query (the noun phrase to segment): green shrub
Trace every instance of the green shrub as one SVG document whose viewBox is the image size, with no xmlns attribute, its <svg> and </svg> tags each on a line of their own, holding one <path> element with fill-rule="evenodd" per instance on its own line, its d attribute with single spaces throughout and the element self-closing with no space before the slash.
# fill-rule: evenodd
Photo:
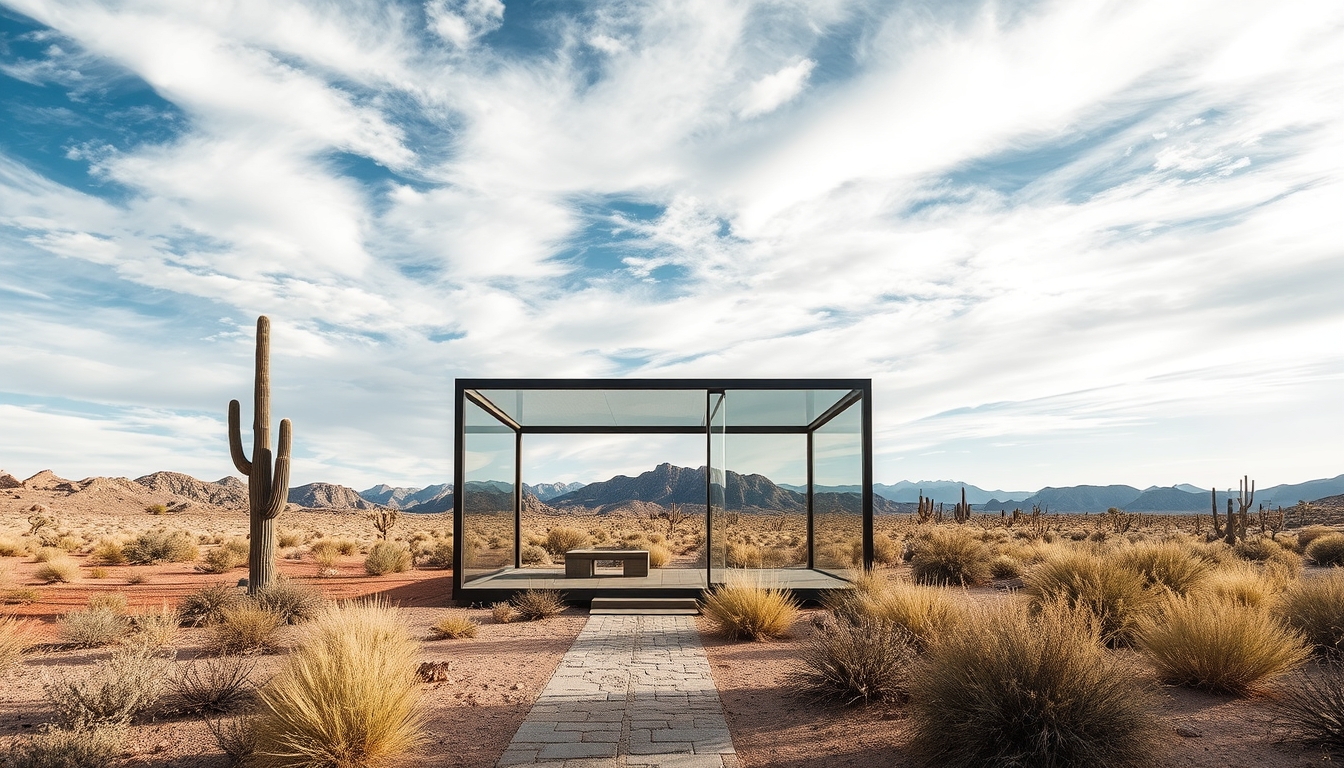
<svg viewBox="0 0 1344 768">
<path fill-rule="evenodd" d="M 929 648 L 922 662 L 914 666 L 910 680 L 911 750 L 925 765 L 952 768 L 1018 768 L 1022 766 L 1146 766 L 1155 758 L 1157 723 L 1152 713 L 1156 702 L 1133 669 L 1105 650 L 1100 643 L 1100 625 L 1085 611 L 1074 611 L 1059 603 L 1046 604 L 1034 613 L 1016 602 L 972 614 L 961 631 L 949 633 Z"/>
<path fill-rule="evenodd" d="M 199 552 L 195 539 L 185 532 L 156 529 L 144 532 L 133 541 L 123 547 L 126 558 L 131 564 L 144 565 L 171 562 L 191 562 L 197 559 Z"/>
<path fill-rule="evenodd" d="M 255 730 L 259 738 L 255 755 L 262 766 L 382 766 L 405 757 L 422 742 L 422 722 L 416 708 L 421 689 L 417 676 L 417 644 L 409 637 L 403 616 L 383 603 L 373 602 L 330 608 L 315 620 L 303 644 L 285 658 L 280 670 L 261 691 L 262 717 Z"/>
<path fill-rule="evenodd" d="M 1344 534 L 1331 534 L 1314 539 L 1305 549 L 1307 556 L 1320 566 L 1344 566 Z"/>
<path fill-rule="evenodd" d="M 305 582 L 286 578 L 276 578 L 265 586 L 255 591 L 249 598 L 254 605 L 279 617 L 283 624 L 296 624 L 315 618 L 327 605 L 327 601 L 319 589 Z"/>
<path fill-rule="evenodd" d="M 100 647 L 118 642 L 127 636 L 131 630 L 130 620 L 119 611 L 106 608 L 94 608 L 67 613 L 58 620 L 59 633 L 63 641 L 72 645 L 83 647 Z"/>
<path fill-rule="evenodd" d="M 178 608 L 180 618 L 184 626 L 204 626 L 217 623 L 223 619 L 224 611 L 242 606 L 246 601 L 245 595 L 240 589 L 225 583 L 219 583 L 202 588 L 184 598 Z"/>
<path fill-rule="evenodd" d="M 411 554 L 409 548 L 404 544 L 397 542 L 378 541 L 370 549 L 364 563 L 364 568 L 367 574 L 373 576 L 378 576 L 390 573 L 400 573 L 409 570 L 411 566 Z"/>
<path fill-rule="evenodd" d="M 1079 552 L 1068 552 L 1039 564 L 1025 577 L 1026 591 L 1037 606 L 1062 600 L 1075 609 L 1081 609 L 1097 617 L 1103 639 L 1109 642 L 1128 640 L 1140 617 L 1155 607 L 1155 595 L 1145 588 L 1145 578 L 1137 572 L 1116 566 L 1097 557 Z"/>
<path fill-rule="evenodd" d="M 18 738 L 12 744 L 2 764 L 9 768 L 103 768 L 117 763 L 126 735 L 125 727 L 104 725 L 94 727 L 62 728 L 45 725 L 35 734 Z"/>
<path fill-rule="evenodd" d="M 69 673 L 51 678 L 43 686 L 44 695 L 55 711 L 56 721 L 60 726 L 79 729 L 100 725 L 126 725 L 137 715 L 155 707 L 159 701 L 166 675 L 166 660 L 143 648 L 125 647 L 111 653 L 110 657 L 97 665 L 92 672 Z"/>
<path fill-rule="evenodd" d="M 1323 578 L 1304 579 L 1291 585 L 1281 596 L 1275 611 L 1287 626 L 1301 633 L 1310 644 L 1319 652 L 1344 659 L 1344 571 L 1335 570 Z"/>
<path fill-rule="evenodd" d="M 990 580 L 991 551 L 978 539 L 962 528 L 933 529 L 923 538 L 916 541 L 911 561 L 911 574 L 915 581 L 921 584 L 974 586 L 986 583 Z"/>
<path fill-rule="evenodd" d="M 905 696 L 909 672 L 915 657 L 914 637 L 902 627 L 891 622 L 860 615 L 856 621 L 834 620 L 825 622 L 804 641 L 796 668 L 791 673 L 793 684 L 800 690 L 817 698 L 835 700 L 845 704 L 898 700 Z"/>
<path fill-rule="evenodd" d="M 563 612 L 565 607 L 561 593 L 557 590 L 537 589 L 529 589 L 515 595 L 511 601 L 515 613 L 517 617 L 527 621 L 548 619 L 559 615 Z"/>
<path fill-rule="evenodd" d="M 1201 584 L 1211 572 L 1210 565 L 1189 554 L 1185 548 L 1174 542 L 1142 544 L 1117 552 L 1113 561 L 1120 566 L 1142 574 L 1146 587 L 1164 587 L 1178 594 L 1186 594 Z"/>
<path fill-rule="evenodd" d="M 1168 599 L 1160 616 L 1146 616 L 1139 624 L 1136 640 L 1156 669 L 1160 679 L 1168 683 L 1237 694 L 1249 691 L 1262 683 L 1289 671 L 1301 663 L 1310 653 L 1301 636 L 1279 624 L 1266 610 L 1247 607 L 1234 602 L 1186 597 Z"/>
<path fill-rule="evenodd" d="M 715 586 L 701 601 L 702 614 L 730 639 L 762 640 L 787 636 L 798 614 L 798 606 L 792 595 L 781 589 L 741 582 Z"/>
</svg>

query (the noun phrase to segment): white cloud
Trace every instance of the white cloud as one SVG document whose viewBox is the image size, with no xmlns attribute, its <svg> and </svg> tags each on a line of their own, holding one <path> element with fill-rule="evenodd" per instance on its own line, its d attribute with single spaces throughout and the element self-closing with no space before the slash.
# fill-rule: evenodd
<svg viewBox="0 0 1344 768">
<path fill-rule="evenodd" d="M 505 6 L 501 0 L 432 0 L 424 5 L 431 29 L 441 38 L 460 48 L 467 48 L 480 36 L 499 28 L 503 22 Z"/>
<path fill-rule="evenodd" d="M 787 66 L 772 74 L 763 77 L 752 84 L 739 111 L 740 116 L 747 119 L 769 113 L 794 99 L 802 92 L 817 62 L 810 59 L 803 59 L 797 63 Z"/>
</svg>

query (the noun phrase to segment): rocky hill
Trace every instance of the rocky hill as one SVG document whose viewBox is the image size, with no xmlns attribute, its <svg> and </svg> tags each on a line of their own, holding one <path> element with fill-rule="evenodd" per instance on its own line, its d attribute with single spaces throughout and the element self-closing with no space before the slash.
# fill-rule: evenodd
<svg viewBox="0 0 1344 768">
<path fill-rule="evenodd" d="M 584 487 L 584 483 L 543 483 L 532 485 L 525 483 L 523 485 L 524 491 L 531 494 L 541 501 L 546 502 L 563 495 L 574 492 Z"/>
<path fill-rule="evenodd" d="M 339 485 L 317 482 L 289 489 L 288 502 L 303 507 L 333 509 L 375 509 L 378 505 L 363 498 L 353 489 Z"/>
<path fill-rule="evenodd" d="M 248 502 L 247 485 L 235 476 L 226 476 L 215 482 L 202 481 L 182 473 L 161 471 L 137 478 L 134 482 L 152 491 L 172 494 L 179 497 L 201 503 L 233 508 L 246 506 Z"/>
</svg>

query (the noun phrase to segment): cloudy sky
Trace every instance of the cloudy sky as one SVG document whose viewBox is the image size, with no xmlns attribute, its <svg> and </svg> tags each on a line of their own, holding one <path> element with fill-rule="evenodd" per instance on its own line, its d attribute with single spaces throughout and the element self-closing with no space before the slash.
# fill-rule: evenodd
<svg viewBox="0 0 1344 768">
<path fill-rule="evenodd" d="M 228 473 L 224 404 L 249 399 L 253 324 L 261 312 L 273 317 L 274 416 L 295 422 L 295 482 L 427 484 L 451 478 L 451 381 L 458 376 L 837 376 L 875 379 L 878 481 L 956 479 L 1007 490 L 1080 483 L 1233 485 L 1246 472 L 1264 486 L 1344 473 L 1344 4 L 1324 0 L 904 3 L 833 0 L 606 2 L 455 0 L 384 2 L 0 0 L 0 467 L 23 477 L 47 466 L 68 477 L 179 470 L 212 480 Z M 640 471 L 677 446 L 620 439 L 583 448 L 539 442 L 529 464 L 558 481 Z"/>
</svg>

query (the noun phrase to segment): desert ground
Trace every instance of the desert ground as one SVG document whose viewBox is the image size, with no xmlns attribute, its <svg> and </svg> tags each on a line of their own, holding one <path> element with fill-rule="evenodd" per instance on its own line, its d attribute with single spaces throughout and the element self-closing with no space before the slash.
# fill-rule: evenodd
<svg viewBox="0 0 1344 768">
<path fill-rule="evenodd" d="M 248 530 L 244 511 L 144 490 L 129 481 L 71 483 L 51 477 L 0 490 L 0 616 L 24 620 L 27 650 L 20 662 L 0 674 L 0 752 L 11 749 L 54 717 L 45 688 L 52 680 L 87 674 L 115 654 L 119 641 L 90 648 L 71 643 L 64 618 L 104 601 L 131 618 L 175 609 L 205 586 L 234 584 L 247 572 L 244 564 L 210 569 L 211 553 L 237 546 Z M 585 621 L 586 611 L 574 605 L 552 619 L 501 623 L 489 607 L 452 608 L 451 571 L 442 566 L 442 547 L 453 539 L 451 515 L 402 515 L 387 539 L 416 553 L 414 568 L 369 576 L 363 563 L 380 536 L 368 519 L 351 511 L 288 509 L 279 518 L 278 572 L 332 600 L 379 596 L 397 606 L 419 644 L 418 662 L 441 662 L 435 681 L 420 684 L 428 739 L 408 760 L 418 766 L 493 766 Z M 1209 539 L 1209 518 L 1111 515 L 1024 517 L 978 516 L 962 526 L 917 523 L 911 515 L 889 515 L 876 522 L 881 579 L 903 583 L 911 578 L 910 556 L 933 531 L 954 528 L 993 556 L 992 575 L 983 585 L 939 587 L 961 605 L 978 606 L 1021 600 L 1025 576 L 1053 558 L 1071 551 L 1099 554 L 1172 541 L 1271 595 L 1299 581 L 1329 578 L 1334 571 L 1303 558 L 1297 539 L 1306 527 L 1317 537 L 1344 529 L 1344 505 L 1324 504 L 1267 524 L 1263 538 L 1254 519 L 1248 526 L 1250 540 L 1270 542 L 1236 556 Z M 704 616 L 698 620 L 742 766 L 914 765 L 905 702 L 841 705 L 797 694 L 798 657 L 811 638 L 825 629 L 825 607 L 805 607 L 782 637 L 761 643 L 729 640 Z M 1329 763 L 1332 755 L 1307 743 L 1274 706 L 1282 691 L 1271 683 L 1240 694 L 1206 692 L 1163 683 L 1137 650 L 1122 643 L 1107 652 L 1126 660 L 1158 696 L 1162 766 L 1287 766 Z M 562 561 L 563 545 L 592 544 L 666 548 L 665 568 L 703 563 L 703 524 L 670 521 L 652 508 L 602 516 L 530 514 L 524 518 L 524 556 L 533 566 Z M 180 713 L 166 696 L 135 719 L 117 758 L 126 766 L 225 766 L 231 763 L 199 715 Z M 744 514 L 729 526 L 728 556 L 736 567 L 777 567 L 798 562 L 799 519 Z M 218 656 L 210 627 L 182 626 L 167 639 L 157 655 L 168 675 Z M 147 534 L 167 535 L 178 531 L 195 546 L 181 561 L 134 565 L 119 556 Z M 280 627 L 251 661 L 253 682 L 262 684 L 304 636 L 304 624 Z M 854 530 L 844 521 L 819 539 L 840 567 L 853 565 Z M 431 626 L 450 613 L 475 622 L 476 637 L 436 640 Z M 468 537 L 484 558 L 503 547 L 484 529 Z M 52 561 L 74 563 L 68 579 L 51 579 Z M 555 530 L 584 539 L 554 547 Z M 1318 674 L 1319 658 L 1301 665 L 1307 675 Z"/>
</svg>

